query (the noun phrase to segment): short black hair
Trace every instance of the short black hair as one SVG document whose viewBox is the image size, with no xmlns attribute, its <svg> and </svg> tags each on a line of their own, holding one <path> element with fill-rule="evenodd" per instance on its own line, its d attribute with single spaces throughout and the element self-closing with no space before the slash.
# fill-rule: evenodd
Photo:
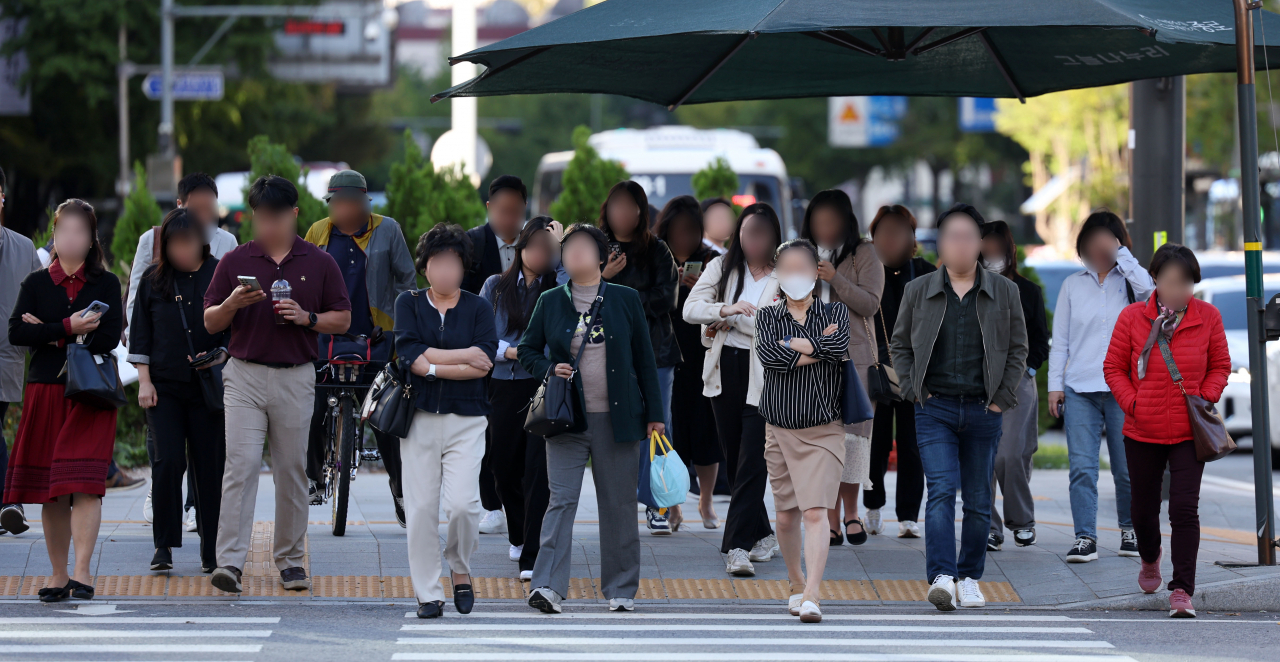
<svg viewBox="0 0 1280 662">
<path fill-rule="evenodd" d="M 1198 283 L 1202 280 L 1200 267 L 1193 251 L 1184 245 L 1173 243 L 1166 243 L 1156 250 L 1151 260 L 1148 271 L 1152 278 L 1156 278 L 1161 270 L 1166 266 L 1172 264 L 1176 265 L 1182 269 L 1187 277 L 1194 283 Z"/>
<path fill-rule="evenodd" d="M 1100 208 L 1091 213 L 1082 225 L 1076 239 L 1076 254 L 1083 259 L 1087 240 L 1096 230 L 1105 229 L 1115 236 L 1121 245 L 1132 250 L 1132 242 L 1124 221 L 1116 214 L 1105 208 Z"/>
<path fill-rule="evenodd" d="M 594 225 L 580 222 L 572 225 L 566 230 L 560 242 L 562 247 L 574 236 L 580 234 L 585 234 L 594 240 L 597 245 L 600 256 L 601 263 L 607 262 L 609 258 L 608 240 L 604 232 Z"/>
<path fill-rule="evenodd" d="M 470 265 L 473 248 L 471 240 L 461 226 L 453 223 L 440 223 L 434 226 L 420 237 L 417 245 L 415 266 L 419 272 L 425 272 L 427 263 L 431 257 L 444 252 L 452 251 L 460 257 L 465 268 Z"/>
<path fill-rule="evenodd" d="M 189 195 L 200 188 L 206 188 L 212 191 L 216 198 L 218 191 L 214 178 L 207 174 L 202 172 L 196 172 L 188 175 L 182 178 L 178 185 L 178 199 L 184 203 L 188 200 Z"/>
<path fill-rule="evenodd" d="M 296 208 L 299 197 L 298 190 L 294 183 L 285 178 L 275 175 L 268 174 L 260 177 L 251 185 L 247 199 L 249 207 L 254 210 L 263 209 L 270 211 L 283 211 Z"/>
<path fill-rule="evenodd" d="M 953 215 L 960 214 L 965 214 L 972 218 L 977 224 L 980 231 L 982 230 L 985 223 L 985 219 L 981 214 L 973 205 L 966 203 L 959 202 L 954 204 L 940 215 L 935 225 L 936 231 L 941 232 L 943 222 Z"/>
<path fill-rule="evenodd" d="M 819 264 L 820 260 L 817 248 L 813 243 L 806 239 L 800 238 L 796 238 L 785 242 L 778 246 L 775 251 L 774 260 L 775 264 L 784 252 L 793 249 L 803 249 L 811 256 L 815 267 Z"/>
<path fill-rule="evenodd" d="M 519 193 L 522 199 L 527 203 L 528 199 L 527 188 L 520 178 L 513 175 L 503 175 L 494 179 L 489 186 L 488 194 L 490 201 L 500 190 L 509 189 Z"/>
</svg>

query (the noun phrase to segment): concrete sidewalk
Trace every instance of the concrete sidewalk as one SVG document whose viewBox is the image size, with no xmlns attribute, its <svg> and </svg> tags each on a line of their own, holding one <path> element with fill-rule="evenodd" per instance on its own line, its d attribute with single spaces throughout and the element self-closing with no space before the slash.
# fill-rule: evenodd
<svg viewBox="0 0 1280 662">
<path fill-rule="evenodd" d="M 1064 558 L 1074 539 L 1067 489 L 1067 471 L 1035 471 L 1032 486 L 1036 501 L 1038 544 L 1015 549 L 1008 534 L 1004 551 L 989 554 L 983 583 L 989 602 L 1005 607 L 1087 607 L 1167 609 L 1167 592 L 1142 596 L 1137 586 L 1138 559 L 1119 557 L 1113 485 L 1104 471 L 1099 506 L 1099 560 L 1085 564 L 1067 564 Z M 308 540 L 309 570 L 316 583 L 311 592 L 283 592 L 270 557 L 272 502 L 271 474 L 263 474 L 258 496 L 255 534 L 241 599 L 270 596 L 300 599 L 412 599 L 404 531 L 396 522 L 385 474 L 365 471 L 354 484 L 346 536 L 331 536 L 328 505 L 313 507 Z M 756 565 L 755 579 L 734 579 L 726 575 L 719 548 L 722 531 L 703 529 L 692 496 L 685 507 L 686 523 L 674 536 L 648 536 L 641 511 L 636 515 L 643 547 L 640 600 L 675 603 L 693 599 L 738 602 L 786 599 L 786 570 L 781 557 Z M 1200 504 L 1202 538 L 1197 574 L 1197 607 L 1202 610 L 1280 609 L 1280 572 L 1275 568 L 1224 568 L 1213 563 L 1255 561 L 1252 487 L 1232 480 L 1206 478 Z M 196 534 L 185 534 L 185 547 L 174 550 L 175 568 L 167 573 L 148 572 L 152 552 L 151 529 L 142 516 L 146 487 L 107 495 L 94 566 L 100 595 L 174 599 L 238 599 L 213 589 L 199 569 Z M 831 549 L 823 586 L 827 601 L 857 604 L 893 604 L 922 600 L 926 590 L 923 539 L 899 540 L 891 503 L 884 511 L 889 535 L 873 536 L 863 547 L 844 545 Z M 39 507 L 27 508 L 33 528 L 25 534 L 0 536 L 0 600 L 32 600 L 51 570 L 40 534 Z M 578 546 L 573 559 L 571 600 L 598 599 L 599 546 L 594 488 L 586 477 L 575 530 Z M 483 535 L 472 569 L 480 599 L 520 599 L 525 594 L 515 564 L 507 559 L 508 542 L 503 535 Z M 723 520 L 728 502 L 717 498 L 715 508 Z M 1172 574 L 1168 554 L 1162 568 L 1166 579 Z M 890 496 L 896 475 L 890 472 L 887 481 Z"/>
</svg>

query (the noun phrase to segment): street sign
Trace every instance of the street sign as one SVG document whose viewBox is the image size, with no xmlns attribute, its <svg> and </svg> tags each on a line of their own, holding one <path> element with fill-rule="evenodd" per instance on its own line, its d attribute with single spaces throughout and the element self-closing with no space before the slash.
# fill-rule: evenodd
<svg viewBox="0 0 1280 662">
<path fill-rule="evenodd" d="M 892 144 L 899 135 L 898 121 L 905 115 L 907 104 L 905 96 L 872 96 L 868 97 L 829 97 L 829 144 L 834 147 L 876 147 Z"/>
<path fill-rule="evenodd" d="M 221 71 L 209 70 L 194 72 L 175 72 L 173 78 L 173 96 L 174 100 L 199 101 L 213 101 L 222 100 L 224 93 L 224 77 Z M 154 100 L 160 99 L 162 92 L 162 75 L 159 71 L 150 73 L 144 78 L 142 89 L 147 98 Z"/>
<path fill-rule="evenodd" d="M 959 123 L 961 132 L 987 133 L 996 131 L 994 117 L 997 111 L 994 98 L 986 98 L 960 97 L 958 101 L 959 105 Z"/>
</svg>

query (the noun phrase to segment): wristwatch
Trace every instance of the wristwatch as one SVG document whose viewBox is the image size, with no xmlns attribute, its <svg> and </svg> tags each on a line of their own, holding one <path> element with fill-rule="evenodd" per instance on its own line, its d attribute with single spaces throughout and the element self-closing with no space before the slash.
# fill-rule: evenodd
<svg viewBox="0 0 1280 662">
<path fill-rule="evenodd" d="M 787 335 L 783 337 L 784 345 L 787 349 L 792 349 L 791 344 L 792 339 L 793 341 L 793 335 Z"/>
<path fill-rule="evenodd" d="M 314 311 L 309 314 L 309 323 L 307 326 L 308 329 L 312 329 L 317 325 L 318 321 L 318 316 Z"/>
<path fill-rule="evenodd" d="M 437 379 L 436 371 L 437 365 L 435 364 L 429 364 L 429 368 L 427 373 L 425 377 L 427 381 L 432 382 Z"/>
</svg>

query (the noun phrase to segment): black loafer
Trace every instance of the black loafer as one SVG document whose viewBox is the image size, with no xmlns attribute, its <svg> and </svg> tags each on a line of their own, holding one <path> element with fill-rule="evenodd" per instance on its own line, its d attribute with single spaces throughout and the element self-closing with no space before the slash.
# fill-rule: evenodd
<svg viewBox="0 0 1280 662">
<path fill-rule="evenodd" d="M 460 614 L 467 614 L 472 611 L 474 604 L 474 593 L 471 584 L 458 584 L 453 587 L 453 595 L 455 607 Z"/>
<path fill-rule="evenodd" d="M 62 601 L 70 596 L 71 581 L 64 587 L 51 587 L 40 589 L 38 593 L 40 602 L 50 603 Z"/>
<path fill-rule="evenodd" d="M 417 611 L 417 618 L 424 619 L 437 618 L 443 615 L 444 601 L 430 601 L 432 602 L 421 603 Z"/>
<path fill-rule="evenodd" d="M 151 571 L 160 571 L 169 570 L 173 568 L 172 554 L 170 548 L 157 548 L 150 564 Z"/>
<path fill-rule="evenodd" d="M 95 595 L 95 590 L 93 586 L 83 584 L 73 579 L 69 581 L 67 589 L 70 593 L 70 597 L 78 599 L 93 599 Z"/>
</svg>

